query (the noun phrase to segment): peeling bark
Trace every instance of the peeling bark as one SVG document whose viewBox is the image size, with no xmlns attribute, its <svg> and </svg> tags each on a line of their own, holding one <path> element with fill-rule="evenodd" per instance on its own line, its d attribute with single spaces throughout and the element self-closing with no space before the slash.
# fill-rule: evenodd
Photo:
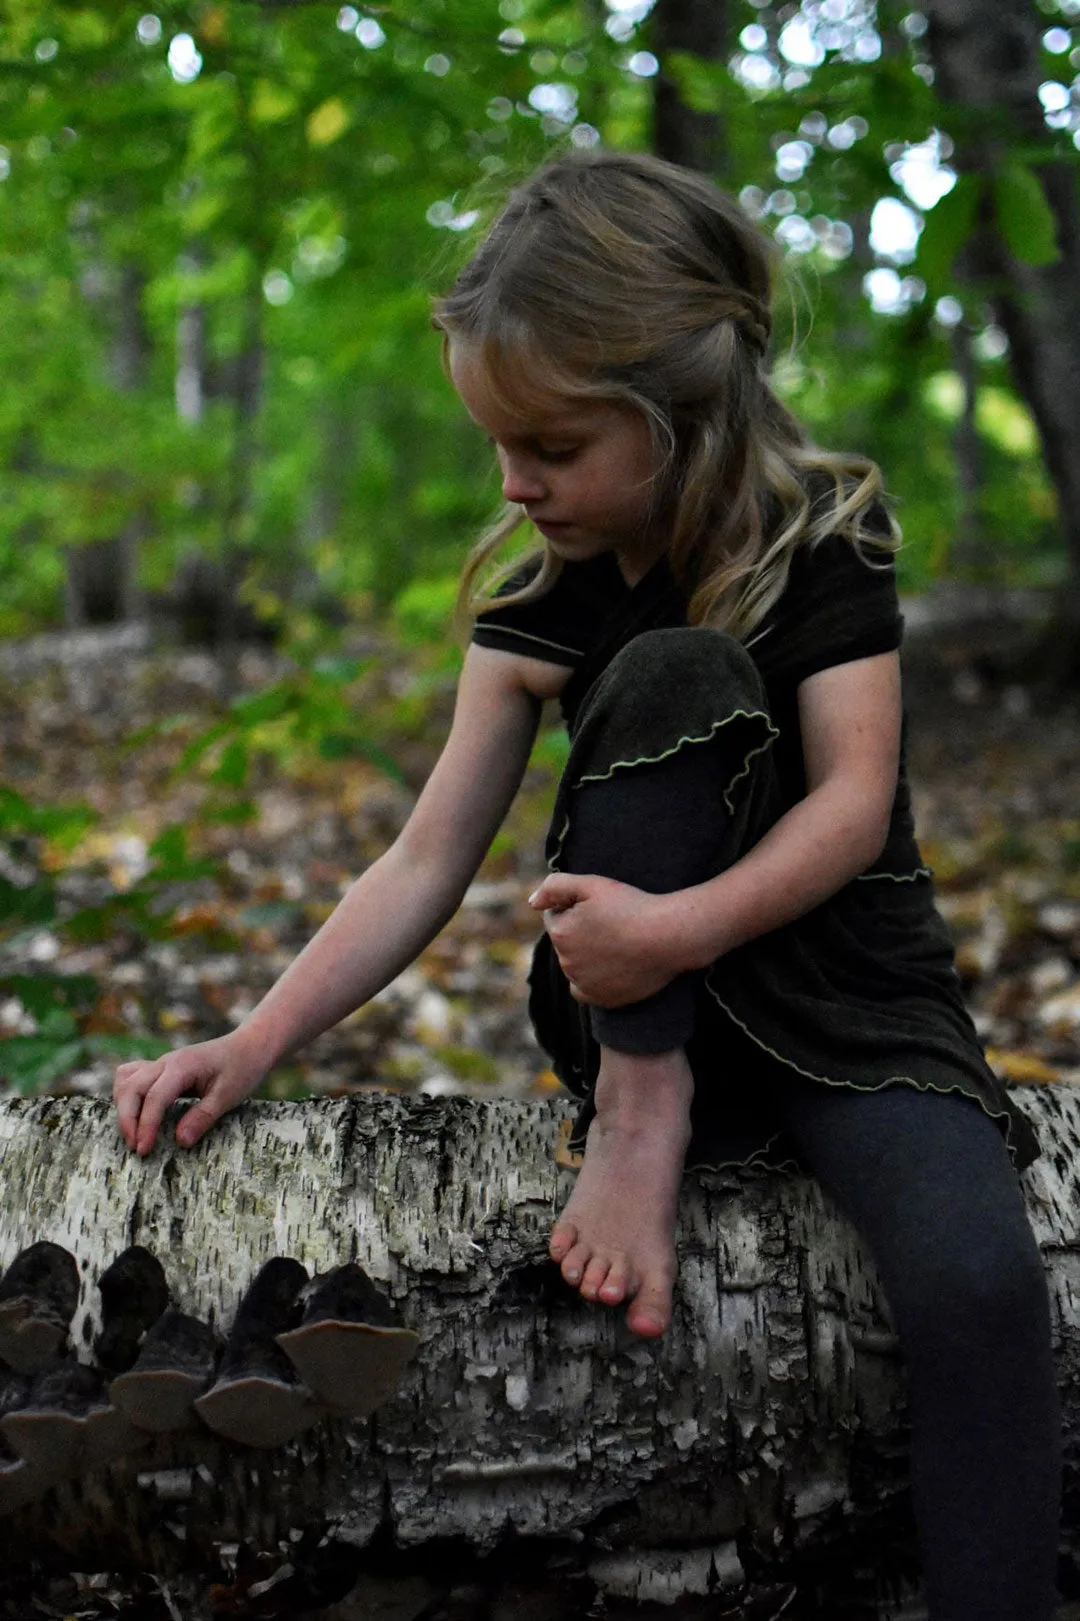
<svg viewBox="0 0 1080 1621">
<path fill-rule="evenodd" d="M 13 1548 L 53 1546 L 65 1558 L 110 1558 L 160 1572 L 205 1564 L 222 1541 L 270 1546 L 294 1527 L 325 1529 L 358 1546 L 380 1533 L 407 1547 L 447 1537 L 483 1552 L 507 1536 L 583 1541 L 582 1558 L 616 1560 L 606 1579 L 634 1589 L 634 1569 L 661 1570 L 657 1550 L 674 1549 L 671 1582 L 737 1585 L 749 1560 L 767 1568 L 799 1549 L 887 1518 L 906 1477 L 903 1376 L 874 1266 L 813 1179 L 744 1173 L 686 1179 L 680 1222 L 681 1272 L 673 1328 L 660 1344 L 636 1341 L 617 1313 L 580 1302 L 544 1260 L 549 1227 L 571 1181 L 551 1155 L 563 1103 L 420 1099 L 379 1093 L 334 1101 L 247 1105 L 192 1153 L 164 1146 L 143 1163 L 123 1149 L 103 1099 L 0 1102 L 0 1266 L 32 1242 L 48 1238 L 76 1254 L 83 1286 L 71 1337 L 84 1360 L 101 1318 L 96 1280 L 126 1245 L 143 1244 L 163 1261 L 175 1306 L 227 1329 L 249 1280 L 270 1256 L 292 1255 L 317 1272 L 356 1258 L 393 1300 L 422 1343 L 397 1395 L 366 1422 L 327 1421 L 276 1452 L 252 1452 L 202 1430 L 154 1438 L 0 1523 L 0 1537 Z M 1046 1149 L 1023 1179 L 1050 1281 L 1068 1428 L 1074 1433 L 1080 1376 L 1080 1176 L 1075 1169 L 1080 1097 L 1065 1088 L 1025 1095 Z"/>
</svg>

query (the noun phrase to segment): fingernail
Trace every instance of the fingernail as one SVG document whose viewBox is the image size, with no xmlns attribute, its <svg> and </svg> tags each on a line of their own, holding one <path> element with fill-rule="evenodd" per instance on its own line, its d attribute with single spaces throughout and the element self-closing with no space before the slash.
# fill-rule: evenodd
<svg viewBox="0 0 1080 1621">
<path fill-rule="evenodd" d="M 539 892 L 539 887 L 528 896 L 528 904 L 535 904 L 540 891 Z"/>
</svg>

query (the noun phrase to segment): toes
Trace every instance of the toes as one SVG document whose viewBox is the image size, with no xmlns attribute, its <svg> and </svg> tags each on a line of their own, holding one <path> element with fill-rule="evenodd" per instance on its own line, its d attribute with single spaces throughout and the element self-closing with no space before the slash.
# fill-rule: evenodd
<svg viewBox="0 0 1080 1621">
<path fill-rule="evenodd" d="M 576 1243 L 565 1256 L 561 1265 L 561 1269 L 564 1280 L 573 1287 L 579 1286 L 591 1257 L 591 1250 L 584 1243 Z"/>
<path fill-rule="evenodd" d="M 668 1279 L 652 1277 L 647 1279 L 636 1295 L 627 1313 L 627 1323 L 632 1332 L 644 1338 L 656 1338 L 664 1333 L 671 1320 L 672 1284 Z"/>
<path fill-rule="evenodd" d="M 610 1270 L 610 1262 L 607 1258 L 594 1255 L 586 1266 L 579 1288 L 583 1297 L 589 1300 L 594 1300 L 598 1298 Z"/>
<path fill-rule="evenodd" d="M 549 1253 L 552 1259 L 558 1263 L 562 1262 L 578 1241 L 578 1233 L 576 1227 L 571 1223 L 561 1220 L 554 1227 L 549 1242 Z"/>
<path fill-rule="evenodd" d="M 616 1305 L 622 1302 L 632 1290 L 630 1267 L 625 1260 L 619 1256 L 611 1265 L 606 1278 L 599 1291 L 597 1298 L 605 1304 Z"/>
</svg>

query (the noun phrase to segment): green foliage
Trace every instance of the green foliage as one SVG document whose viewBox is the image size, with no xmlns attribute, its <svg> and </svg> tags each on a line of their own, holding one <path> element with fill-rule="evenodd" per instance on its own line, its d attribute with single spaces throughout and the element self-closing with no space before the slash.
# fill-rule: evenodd
<svg viewBox="0 0 1080 1621">
<path fill-rule="evenodd" d="M 191 555 L 215 556 L 244 578 L 247 601 L 303 644 L 327 598 L 358 620 L 382 613 L 422 667 L 410 691 L 386 699 L 369 664 L 309 650 L 267 692 L 241 698 L 189 740 L 179 769 L 207 787 L 197 820 L 166 829 L 152 848 L 150 872 L 127 890 L 106 893 L 103 875 L 66 866 L 95 817 L 86 806 L 37 807 L 0 785 L 0 840 L 12 859 L 0 875 L 0 946 L 10 959 L 40 931 L 87 943 L 121 930 L 143 939 L 167 935 L 178 890 L 214 869 L 192 852 L 199 824 L 250 819 L 260 774 L 301 760 L 361 757 L 400 781 L 385 728 L 415 734 L 444 697 L 458 658 L 447 633 L 457 575 L 470 541 L 495 504 L 489 452 L 454 400 L 429 323 L 430 296 L 450 281 L 514 178 L 575 139 L 641 148 L 650 142 L 654 81 L 640 62 L 651 24 L 585 0 L 407 0 L 405 6 L 269 5 L 250 0 L 166 0 L 151 14 L 140 4 L 16 0 L 0 37 L 0 441 L 0 637 L 58 623 L 69 551 L 94 542 L 137 538 L 142 585 L 164 591 Z M 817 65 L 795 72 L 780 43 L 796 8 L 732 0 L 730 52 L 718 63 L 676 52 L 662 65 L 691 108 L 721 115 L 727 149 L 723 179 L 791 250 L 782 258 L 776 346 L 776 387 L 823 445 L 862 451 L 881 463 L 905 531 L 901 583 L 917 590 L 952 568 L 959 495 L 953 434 L 964 392 L 950 333 L 932 314 L 941 296 L 958 298 L 973 329 L 986 329 L 989 305 L 957 274 L 976 229 L 995 230 L 1022 264 L 1051 265 L 1061 251 L 1044 174 L 1080 161 L 1065 130 L 1020 139 L 1002 108 L 971 116 L 937 96 L 908 6 L 879 5 L 862 57 L 812 6 L 802 12 L 820 47 Z M 1053 494 L 1033 425 L 992 345 L 975 352 L 985 574 L 1007 581 L 1054 581 L 1064 569 Z M 890 315 L 870 310 L 863 278 L 891 261 L 871 251 L 867 223 L 878 199 L 904 197 L 896 160 L 940 131 L 963 148 L 998 153 L 989 178 L 962 171 L 950 192 L 917 213 L 918 248 L 895 272 L 924 286 Z M 0 1072 L 22 1087 L 43 1084 L 115 1039 L 91 1030 L 95 989 L 42 969 L 1 982 L 35 1028 L 0 1045 Z M 557 770 L 566 742 L 553 731 L 539 742 L 540 761 Z M 802 142 L 801 173 L 785 179 L 780 154 Z M 753 55 L 776 71 L 755 81 L 738 66 Z M 750 25 L 765 36 L 753 49 L 738 39 Z"/>
<path fill-rule="evenodd" d="M 335 656 L 321 656 L 308 661 L 261 692 L 232 699 L 225 715 L 200 731 L 184 749 L 174 773 L 178 776 L 188 775 L 197 765 L 203 768 L 208 779 L 235 806 L 237 792 L 249 784 L 255 764 L 261 759 L 282 763 L 312 751 L 323 759 L 364 758 L 396 782 L 405 782 L 397 763 L 368 728 L 356 725 L 355 714 L 361 702 L 357 690 L 373 667 L 373 660 Z"/>
<path fill-rule="evenodd" d="M 191 861 L 187 852 L 188 829 L 180 825 L 168 827 L 149 849 L 153 864 L 143 879 L 129 891 L 110 894 L 96 904 L 77 904 L 66 895 L 62 881 L 51 875 L 17 881 L 0 875 L 0 952 L 15 961 L 41 931 L 78 944 L 101 939 L 120 928 L 153 939 L 169 932 L 169 886 L 217 871 L 213 863 Z M 22 1091 L 35 1092 L 94 1059 L 119 1060 L 161 1052 L 164 1043 L 86 1028 L 100 991 L 96 978 L 87 974 L 62 974 L 46 969 L 0 974 L 0 997 L 15 999 L 33 1031 L 0 1039 L 0 1078 Z M 48 857 L 72 852 L 82 835 L 98 818 L 86 805 L 34 806 L 10 789 L 0 789 L 0 847 L 33 871 L 53 864 Z"/>
<path fill-rule="evenodd" d="M 622 39 L 605 9 L 577 0 L 459 0 L 450 16 L 436 0 L 413 0 L 403 9 L 168 0 L 152 14 L 133 4 L 67 6 L 62 0 L 20 0 L 0 41 L 0 123 L 6 145 L 0 184 L 0 458 L 7 496 L 0 517 L 0 634 L 21 634 L 59 617 L 66 549 L 137 530 L 144 585 L 162 590 L 191 553 L 239 559 L 259 600 L 283 609 L 333 596 L 358 615 L 397 606 L 405 635 L 427 634 L 413 585 L 439 593 L 492 504 L 488 453 L 464 419 L 443 374 L 427 311 L 510 183 L 587 121 L 608 144 L 647 145 L 654 81 L 633 71 L 634 51 L 648 41 L 648 19 Z M 961 142 L 974 137 L 963 110 L 941 105 L 899 8 L 879 7 L 880 54 L 860 57 L 830 41 L 812 71 L 792 73 L 778 47 L 791 10 L 741 1 L 731 9 L 732 55 L 717 63 L 675 52 L 663 64 L 690 107 L 722 115 L 727 146 L 726 184 L 793 199 L 765 215 L 768 229 L 799 217 L 819 229 L 851 223 L 856 251 L 840 260 L 820 250 L 788 257 L 805 272 L 814 315 L 799 360 L 820 379 L 814 424 L 822 440 L 879 453 L 914 519 L 911 546 L 943 559 L 932 524 L 923 528 L 922 450 L 928 427 L 919 387 L 903 388 L 894 317 L 871 314 L 859 283 L 873 263 L 864 242 L 866 216 L 878 197 L 899 195 L 895 155 L 941 128 Z M 1002 153 L 985 201 L 1010 249 L 1027 264 L 1049 264 L 1058 250 L 1040 166 L 1076 155 L 1066 138 L 1022 145 L 999 112 L 982 115 L 978 133 Z M 926 312 L 944 292 L 971 298 L 954 276 L 980 212 L 980 180 L 967 174 L 923 218 L 914 274 L 926 284 Z M 739 78 L 736 36 L 749 23 L 767 36 L 757 60 L 779 64 L 774 83 Z M 178 388 L 178 328 L 198 318 L 204 355 L 200 376 Z M 799 139 L 812 151 L 800 180 L 778 181 L 776 151 Z M 853 372 L 890 370 L 887 425 Z M 246 770 L 239 743 L 220 767 L 241 781 Z M 254 364 L 262 380 L 257 401 L 243 395 L 243 375 Z M 942 468 L 940 511 L 951 508 L 955 480 Z M 924 321 L 918 341 L 933 350 L 943 340 Z M 570 111 L 545 113 L 545 93 Z"/>
<path fill-rule="evenodd" d="M 969 239 L 975 226 L 982 186 L 980 177 L 968 174 L 959 176 L 951 191 L 938 201 L 926 219 L 919 243 L 918 258 L 919 270 L 926 284 L 928 295 L 937 298 L 953 288 L 955 262 L 961 249 Z"/>
<path fill-rule="evenodd" d="M 1009 250 L 1020 261 L 1033 267 L 1054 263 L 1060 258 L 1055 221 L 1038 174 L 1027 164 L 1014 160 L 1003 164 L 993 176 L 993 194 L 996 219 Z"/>
</svg>

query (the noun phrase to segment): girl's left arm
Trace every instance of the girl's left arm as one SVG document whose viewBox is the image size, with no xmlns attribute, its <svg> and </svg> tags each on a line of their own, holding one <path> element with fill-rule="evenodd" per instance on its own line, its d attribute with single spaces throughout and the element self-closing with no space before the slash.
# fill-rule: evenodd
<svg viewBox="0 0 1080 1621">
<path fill-rule="evenodd" d="M 643 999 L 681 972 L 704 967 L 727 952 L 810 911 L 871 865 L 885 843 L 897 781 L 901 720 L 899 655 L 888 653 L 828 668 L 806 679 L 797 690 L 808 793 L 745 855 L 711 881 L 668 894 L 654 895 L 600 877 L 552 874 L 531 899 L 547 909 L 545 923 L 570 982 L 582 999 L 606 1007 Z"/>
</svg>

